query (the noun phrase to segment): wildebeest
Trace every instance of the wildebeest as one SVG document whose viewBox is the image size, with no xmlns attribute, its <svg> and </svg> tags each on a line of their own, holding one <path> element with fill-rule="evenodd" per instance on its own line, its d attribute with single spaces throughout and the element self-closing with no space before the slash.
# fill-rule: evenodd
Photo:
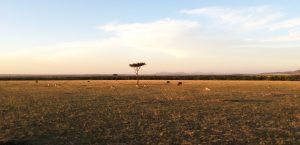
<svg viewBox="0 0 300 145">
<path fill-rule="evenodd" d="M 182 82 L 178 82 L 177 86 L 182 86 L 183 83 Z"/>
</svg>

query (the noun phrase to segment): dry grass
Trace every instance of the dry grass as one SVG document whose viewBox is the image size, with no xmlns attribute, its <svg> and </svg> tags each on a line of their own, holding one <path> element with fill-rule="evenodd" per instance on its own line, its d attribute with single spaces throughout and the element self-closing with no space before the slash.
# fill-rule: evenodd
<svg viewBox="0 0 300 145">
<path fill-rule="evenodd" d="M 89 81 L 40 81 L 36 83 L 32 81 L 0 81 L 0 143 L 31 144 L 39 144 L 43 145 L 62 144 L 300 144 L 300 82 L 240 81 L 183 81 L 183 86 L 177 86 L 176 81 L 171 81 L 171 84 L 167 84 L 163 81 L 141 81 L 148 87 L 135 88 L 135 81 Z"/>
</svg>

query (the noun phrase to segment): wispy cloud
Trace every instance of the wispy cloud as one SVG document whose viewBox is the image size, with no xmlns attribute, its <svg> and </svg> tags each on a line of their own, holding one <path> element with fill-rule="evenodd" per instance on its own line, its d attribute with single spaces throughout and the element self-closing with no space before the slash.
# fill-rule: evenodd
<svg viewBox="0 0 300 145">
<path fill-rule="evenodd" d="M 290 19 L 282 21 L 278 23 L 272 25 L 270 28 L 272 30 L 286 29 L 298 27 L 300 26 L 300 18 L 293 18 L 295 19 Z"/>
<path fill-rule="evenodd" d="M 286 35 L 278 36 L 272 36 L 269 38 L 263 40 L 263 41 L 270 42 L 282 42 L 295 41 L 299 41 L 300 39 L 300 29 L 298 28 L 293 29 L 289 30 L 287 34 Z"/>
<path fill-rule="evenodd" d="M 243 29 L 244 30 L 251 30 L 260 29 L 268 27 L 269 24 L 282 17 L 283 13 L 279 11 L 274 10 L 272 7 L 268 6 L 259 6 L 255 7 L 245 7 L 239 8 L 217 7 L 206 7 L 202 8 L 194 9 L 181 10 L 180 12 L 184 14 L 200 16 L 206 16 L 212 18 L 214 18 L 221 23 L 224 24 L 232 25 L 237 26 Z"/>
<path fill-rule="evenodd" d="M 185 57 L 188 52 L 187 47 L 193 39 L 193 32 L 200 28 L 200 24 L 198 22 L 194 21 L 175 20 L 169 19 L 165 19 L 147 23 L 118 24 L 108 24 L 99 26 L 98 29 L 109 32 L 112 32 L 116 36 L 109 38 L 113 40 L 109 42 L 105 41 L 103 42 L 112 47 L 117 47 L 122 48 L 122 47 L 146 50 L 166 53 L 178 57 Z"/>
<path fill-rule="evenodd" d="M 231 29 L 232 32 L 237 32 L 237 36 L 244 36 L 244 31 L 251 31 L 260 30 L 259 32 L 251 35 L 246 35 L 250 38 L 241 37 L 245 40 L 249 39 L 253 40 L 257 43 L 274 41 L 272 42 L 278 42 L 283 41 L 281 42 L 295 41 L 300 40 L 299 32 L 300 24 L 300 18 L 285 18 L 286 14 L 282 10 L 269 6 L 258 6 L 254 7 L 240 7 L 236 8 L 226 7 L 206 7 L 194 9 L 188 9 L 179 11 L 184 14 L 191 15 L 208 18 L 212 21 L 217 22 L 216 27 L 222 27 L 223 25 L 227 25 L 226 30 Z M 277 31 L 280 31 L 281 35 L 276 34 Z"/>
</svg>

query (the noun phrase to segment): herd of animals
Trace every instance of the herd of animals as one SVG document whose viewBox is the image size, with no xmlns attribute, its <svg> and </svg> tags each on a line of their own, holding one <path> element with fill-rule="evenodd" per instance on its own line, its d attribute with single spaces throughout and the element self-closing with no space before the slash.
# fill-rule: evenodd
<svg viewBox="0 0 300 145">
<path fill-rule="evenodd" d="M 56 87 L 59 85 L 55 84 L 57 83 L 53 84 L 48 83 L 47 86 L 47 87 L 51 87 L 52 86 Z M 182 86 L 183 84 L 183 82 L 179 82 L 178 81 L 177 86 Z M 109 89 L 115 89 L 117 88 L 113 85 L 109 87 L 111 88 Z M 204 88 L 205 91 L 209 91 L 212 89 L 208 88 Z M 166 81 L 166 84 L 170 84 L 172 82 L 170 81 Z M 39 83 L 39 80 L 35 80 L 36 83 Z M 141 86 L 144 87 L 144 88 L 149 86 L 146 85 Z M 138 85 L 136 85 L 136 87 L 141 87 Z M 90 83 L 90 81 L 86 81 L 89 83 Z"/>
</svg>

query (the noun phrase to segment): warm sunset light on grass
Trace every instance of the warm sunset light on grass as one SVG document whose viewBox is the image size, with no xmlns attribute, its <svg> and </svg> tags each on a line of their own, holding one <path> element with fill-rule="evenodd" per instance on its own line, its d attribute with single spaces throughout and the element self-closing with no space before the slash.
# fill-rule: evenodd
<svg viewBox="0 0 300 145">
<path fill-rule="evenodd" d="M 255 0 L 247 1 L 225 0 L 77 0 L 0 0 L 0 145 L 145 145 L 287 145 L 300 145 L 300 0 Z"/>
</svg>

